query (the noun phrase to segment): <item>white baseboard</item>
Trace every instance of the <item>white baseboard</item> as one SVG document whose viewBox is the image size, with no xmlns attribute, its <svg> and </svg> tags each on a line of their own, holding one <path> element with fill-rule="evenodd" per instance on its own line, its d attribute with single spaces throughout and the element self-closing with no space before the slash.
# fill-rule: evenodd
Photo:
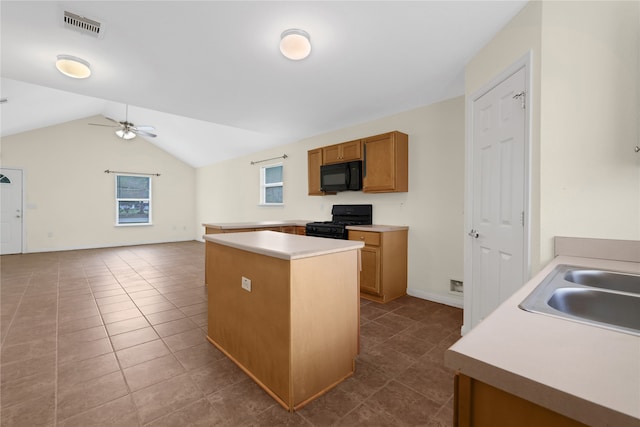
<svg viewBox="0 0 640 427">
<path fill-rule="evenodd" d="M 462 297 L 458 297 L 453 295 L 450 296 L 409 288 L 407 290 L 408 295 L 427 300 L 447 305 L 458 308 L 463 308 L 463 301 Z"/>
<path fill-rule="evenodd" d="M 23 254 L 34 253 L 53 252 L 64 251 L 83 250 L 92 249 L 111 248 L 133 246 L 148 245 L 153 244 L 174 243 L 183 242 L 194 241 L 194 239 L 182 239 L 178 240 L 165 241 L 167 240 L 159 241 L 131 242 L 116 243 L 105 245 L 92 245 L 67 247 L 45 248 L 41 248 L 34 250 L 29 250 L 22 252 Z"/>
</svg>

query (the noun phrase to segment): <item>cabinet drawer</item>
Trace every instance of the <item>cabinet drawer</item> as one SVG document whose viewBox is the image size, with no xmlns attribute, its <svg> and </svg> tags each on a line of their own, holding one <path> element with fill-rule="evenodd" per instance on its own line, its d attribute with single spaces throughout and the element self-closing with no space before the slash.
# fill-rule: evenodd
<svg viewBox="0 0 640 427">
<path fill-rule="evenodd" d="M 380 233 L 374 232 L 369 232 L 353 230 L 349 230 L 349 240 L 355 240 L 364 241 L 365 245 L 374 246 L 380 246 Z"/>
</svg>

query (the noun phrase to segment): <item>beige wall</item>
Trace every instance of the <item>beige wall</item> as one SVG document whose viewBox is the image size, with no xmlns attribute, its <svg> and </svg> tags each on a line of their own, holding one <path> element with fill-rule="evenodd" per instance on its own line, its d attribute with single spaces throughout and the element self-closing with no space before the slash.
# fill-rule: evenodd
<svg viewBox="0 0 640 427">
<path fill-rule="evenodd" d="M 639 113 L 638 84 L 640 70 L 638 65 L 640 20 L 640 2 L 586 1 L 582 2 L 545 2 L 542 11 L 542 91 L 541 120 L 540 220 L 541 260 L 546 261 L 552 258 L 552 239 L 554 235 L 640 240 L 640 154 L 635 154 L 633 148 L 639 143 L 638 124 Z"/>
<path fill-rule="evenodd" d="M 454 99 L 307 139 L 294 144 L 197 169 L 196 214 L 198 223 L 289 219 L 330 220 L 332 204 L 372 203 L 375 224 L 409 225 L 409 292 L 413 295 L 461 306 L 462 298 L 449 292 L 449 279 L 462 280 L 463 270 L 464 112 L 463 97 Z M 346 192 L 331 196 L 307 196 L 307 150 L 314 148 L 387 132 L 397 130 L 409 134 L 409 193 L 366 194 L 361 192 Z M 284 161 L 284 189 L 285 207 L 259 207 L 259 167 L 271 162 L 253 165 L 249 162 L 284 155 L 290 156 Z"/>
<path fill-rule="evenodd" d="M 466 94 L 468 98 L 481 87 L 528 52 L 532 53 L 532 62 L 531 185 L 531 274 L 535 273 L 553 257 L 552 239 L 555 235 L 636 240 L 640 238 L 640 156 L 632 151 L 638 143 L 639 99 L 638 78 L 640 71 L 638 63 L 640 17 L 639 2 L 535 1 L 528 4 L 468 65 L 466 71 Z"/>
<path fill-rule="evenodd" d="M 26 201 L 25 219 L 26 237 L 24 251 L 31 252 L 114 246 L 173 241 L 192 240 L 195 234 L 194 215 L 195 170 L 139 137 L 128 143 L 116 137 L 110 129 L 93 127 L 86 124 L 99 119 L 95 117 L 70 122 L 2 138 L 0 157 L 2 167 L 23 168 L 25 173 L 24 178 Z M 115 227 L 115 175 L 103 173 L 106 169 L 132 172 L 161 173 L 161 177 L 152 177 L 153 226 Z"/>
</svg>

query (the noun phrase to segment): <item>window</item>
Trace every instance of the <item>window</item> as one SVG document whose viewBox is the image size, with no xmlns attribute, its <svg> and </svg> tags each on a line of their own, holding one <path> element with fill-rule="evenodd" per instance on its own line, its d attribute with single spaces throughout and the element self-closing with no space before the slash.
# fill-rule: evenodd
<svg viewBox="0 0 640 427">
<path fill-rule="evenodd" d="M 151 225 L 151 177 L 120 175 L 116 175 L 116 225 Z"/>
<path fill-rule="evenodd" d="M 266 166 L 261 168 L 261 205 L 283 205 L 283 164 L 277 164 L 275 165 Z"/>
</svg>

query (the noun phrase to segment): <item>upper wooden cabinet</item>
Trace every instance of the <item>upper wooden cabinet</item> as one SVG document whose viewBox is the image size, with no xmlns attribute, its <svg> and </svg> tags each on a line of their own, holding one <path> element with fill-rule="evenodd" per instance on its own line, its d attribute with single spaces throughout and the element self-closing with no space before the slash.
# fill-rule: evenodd
<svg viewBox="0 0 640 427">
<path fill-rule="evenodd" d="M 366 138 L 362 140 L 363 158 L 363 192 L 408 192 L 408 135 L 397 131 L 392 132 Z"/>
<path fill-rule="evenodd" d="M 322 147 L 323 164 L 327 164 L 343 162 L 362 159 L 361 144 L 361 140 L 356 140 L 328 146 Z"/>
<path fill-rule="evenodd" d="M 308 151 L 308 195 L 318 195 L 337 194 L 333 192 L 321 192 L 320 187 L 320 166 L 330 164 L 358 160 L 363 160 L 363 192 L 377 193 L 392 192 L 408 192 L 408 135 L 397 131 L 333 145 L 321 147 Z"/>
<path fill-rule="evenodd" d="M 321 148 L 316 149 L 308 151 L 308 195 L 324 195 L 325 193 L 320 189 L 321 185 L 320 178 L 320 166 L 324 163 L 322 162 L 323 156 L 323 152 Z"/>
</svg>

